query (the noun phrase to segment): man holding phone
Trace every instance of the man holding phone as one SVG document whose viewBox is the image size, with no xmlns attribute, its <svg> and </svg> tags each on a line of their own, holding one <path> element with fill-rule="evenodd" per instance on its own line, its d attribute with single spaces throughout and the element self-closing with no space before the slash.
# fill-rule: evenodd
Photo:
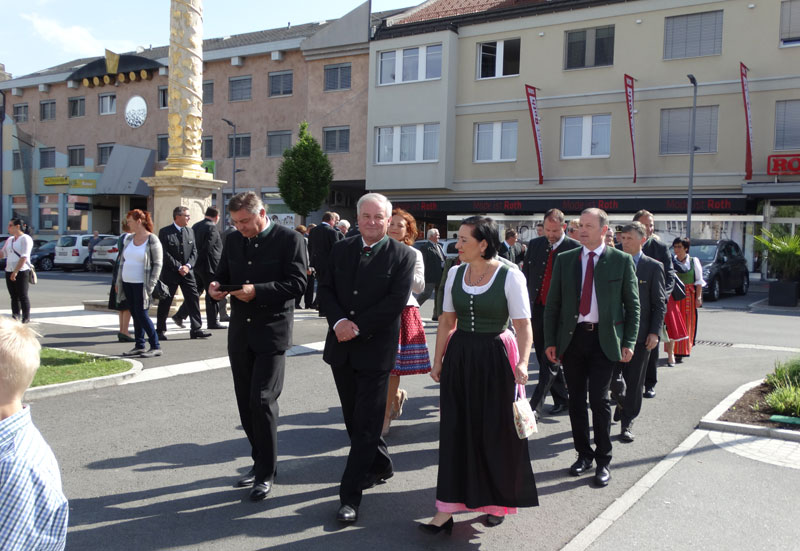
<svg viewBox="0 0 800 551">
<path fill-rule="evenodd" d="M 215 301 L 231 296 L 231 316 L 228 333 L 228 350 L 240 419 L 250 444 L 254 467 L 236 482 L 237 487 L 252 487 L 249 496 L 252 501 L 261 501 L 269 495 L 276 470 L 277 458 L 277 425 L 279 409 L 277 401 L 283 386 L 286 350 L 290 348 L 295 300 L 305 292 L 307 266 L 304 241 L 300 233 L 270 221 L 260 198 L 253 191 L 234 195 L 227 206 L 230 216 L 238 231 L 229 234 L 214 278 L 207 291 Z"/>
</svg>

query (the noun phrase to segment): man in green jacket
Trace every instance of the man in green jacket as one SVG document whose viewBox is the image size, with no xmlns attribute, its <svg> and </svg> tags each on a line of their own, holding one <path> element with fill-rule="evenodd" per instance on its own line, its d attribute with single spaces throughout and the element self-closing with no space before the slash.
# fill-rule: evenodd
<svg viewBox="0 0 800 551">
<path fill-rule="evenodd" d="M 556 258 L 544 313 L 545 353 L 550 362 L 563 364 L 569 392 L 569 411 L 574 444 L 579 458 L 570 468 L 570 474 L 577 476 L 589 470 L 595 460 L 597 464 L 594 481 L 597 486 L 606 486 L 610 480 L 611 442 L 610 436 L 611 412 L 609 393 L 615 362 L 630 362 L 637 337 L 639 318 L 638 284 L 633 260 L 630 255 L 604 244 L 604 237 L 608 228 L 608 215 L 601 209 L 591 208 L 582 211 L 577 237 L 582 247 L 559 254 Z M 595 449 L 590 445 L 588 413 L 586 407 L 587 390 L 593 418 Z"/>
</svg>

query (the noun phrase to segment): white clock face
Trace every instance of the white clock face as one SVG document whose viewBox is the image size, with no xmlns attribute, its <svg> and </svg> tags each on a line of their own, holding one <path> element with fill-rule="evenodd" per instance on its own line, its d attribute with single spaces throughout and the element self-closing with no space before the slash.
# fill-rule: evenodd
<svg viewBox="0 0 800 551">
<path fill-rule="evenodd" d="M 147 116 L 147 104 L 143 97 L 137 95 L 130 98 L 127 103 L 125 109 L 125 119 L 128 125 L 132 128 L 140 128 L 144 123 Z"/>
</svg>

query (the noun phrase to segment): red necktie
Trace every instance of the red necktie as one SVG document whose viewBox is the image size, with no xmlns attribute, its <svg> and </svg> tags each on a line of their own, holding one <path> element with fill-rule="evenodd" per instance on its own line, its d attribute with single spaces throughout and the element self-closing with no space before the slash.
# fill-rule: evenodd
<svg viewBox="0 0 800 551">
<path fill-rule="evenodd" d="M 588 252 L 588 260 L 581 295 L 579 307 L 579 313 L 583 316 L 587 316 L 591 310 L 591 306 L 593 287 L 594 263 L 593 259 L 596 254 L 593 252 Z"/>
<path fill-rule="evenodd" d="M 545 305 L 548 291 L 551 283 L 554 253 L 554 249 L 550 245 L 547 263 L 538 298 L 539 304 Z"/>
</svg>

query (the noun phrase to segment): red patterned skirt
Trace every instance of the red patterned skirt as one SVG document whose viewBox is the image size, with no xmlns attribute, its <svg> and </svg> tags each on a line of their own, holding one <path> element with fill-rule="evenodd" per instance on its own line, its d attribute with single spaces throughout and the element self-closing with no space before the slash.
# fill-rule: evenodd
<svg viewBox="0 0 800 551">
<path fill-rule="evenodd" d="M 675 343 L 673 351 L 676 356 L 689 356 L 694 345 L 696 336 L 698 315 L 696 304 L 696 288 L 694 284 L 686 286 L 686 298 L 678 302 L 678 306 L 686 325 L 688 338 Z"/>
<path fill-rule="evenodd" d="M 398 351 L 395 368 L 391 371 L 391 375 L 423 374 L 432 371 L 424 328 L 419 312 L 419 308 L 415 306 L 407 306 L 402 310 Z"/>
</svg>

